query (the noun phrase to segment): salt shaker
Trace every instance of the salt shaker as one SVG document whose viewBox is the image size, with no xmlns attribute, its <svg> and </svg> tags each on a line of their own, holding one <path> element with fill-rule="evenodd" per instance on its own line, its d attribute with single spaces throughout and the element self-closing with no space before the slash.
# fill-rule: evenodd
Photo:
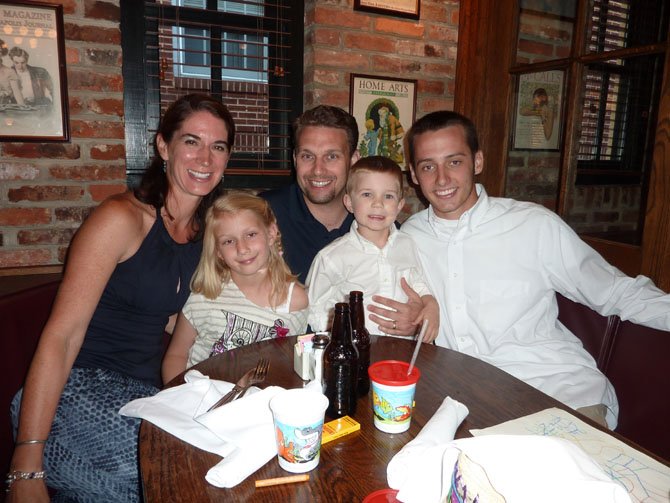
<svg viewBox="0 0 670 503">
<path fill-rule="evenodd" d="M 325 349 L 330 341 L 329 335 L 325 332 L 319 332 L 312 339 L 312 350 L 311 375 L 312 379 L 320 382 L 323 389 L 323 357 Z"/>
</svg>

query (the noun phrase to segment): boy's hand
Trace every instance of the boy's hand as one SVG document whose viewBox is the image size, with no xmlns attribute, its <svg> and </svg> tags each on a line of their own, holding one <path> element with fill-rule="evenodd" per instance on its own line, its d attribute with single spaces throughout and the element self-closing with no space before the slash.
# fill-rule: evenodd
<svg viewBox="0 0 670 503">
<path fill-rule="evenodd" d="M 387 307 L 388 308 L 372 305 L 368 306 L 369 311 L 374 314 L 369 314 L 369 319 L 378 325 L 381 332 L 392 335 L 413 336 L 416 332 L 418 327 L 417 318 L 421 322 L 423 319 L 420 314 L 424 308 L 424 303 L 421 297 L 408 284 L 404 278 L 401 278 L 401 286 L 408 297 L 407 303 L 401 303 L 385 297 L 376 295 L 372 296 L 372 300 L 377 303 Z"/>
</svg>

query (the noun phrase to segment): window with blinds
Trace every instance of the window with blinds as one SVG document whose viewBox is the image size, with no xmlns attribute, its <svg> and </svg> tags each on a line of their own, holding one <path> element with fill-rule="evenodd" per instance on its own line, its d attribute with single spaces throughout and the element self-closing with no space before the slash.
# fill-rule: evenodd
<svg viewBox="0 0 670 503">
<path fill-rule="evenodd" d="M 145 1 L 121 0 L 127 137 L 133 139 L 129 145 L 134 150 L 127 152 L 129 182 L 137 181 L 153 153 L 152 143 L 160 116 L 169 104 L 180 96 L 193 92 L 205 92 L 220 98 L 229 108 L 235 120 L 237 132 L 233 152 L 225 178 L 231 186 L 264 188 L 283 184 L 291 172 L 291 121 L 302 111 L 302 28 L 303 3 L 286 0 L 167 0 Z"/>
<path fill-rule="evenodd" d="M 639 184 L 650 167 L 657 105 L 663 74 L 663 59 L 653 45 L 665 38 L 667 33 L 667 8 L 663 9 L 662 0 L 647 0 L 638 3 L 634 10 L 632 0 L 593 0 L 587 51 L 589 55 L 583 71 L 583 102 L 578 154 L 577 184 Z"/>
</svg>

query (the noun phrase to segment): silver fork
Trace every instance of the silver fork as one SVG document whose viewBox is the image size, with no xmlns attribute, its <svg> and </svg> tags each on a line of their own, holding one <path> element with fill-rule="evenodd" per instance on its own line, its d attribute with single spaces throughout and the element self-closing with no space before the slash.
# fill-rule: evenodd
<svg viewBox="0 0 670 503">
<path fill-rule="evenodd" d="M 269 360 L 265 358 L 261 358 L 258 362 L 254 374 L 250 378 L 247 385 L 242 390 L 236 398 L 241 398 L 251 386 L 263 382 L 266 378 L 269 367 Z"/>
<path fill-rule="evenodd" d="M 246 373 L 230 391 L 223 396 L 206 411 L 209 412 L 242 396 L 251 385 L 262 382 L 265 378 L 269 365 L 269 361 L 264 358 L 259 359 L 255 368 Z"/>
</svg>

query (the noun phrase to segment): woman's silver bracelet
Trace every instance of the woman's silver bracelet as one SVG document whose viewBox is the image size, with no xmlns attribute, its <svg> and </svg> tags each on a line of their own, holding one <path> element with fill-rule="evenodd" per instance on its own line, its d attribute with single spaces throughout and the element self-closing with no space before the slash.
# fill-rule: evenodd
<svg viewBox="0 0 670 503">
<path fill-rule="evenodd" d="M 19 441 L 15 443 L 15 446 L 25 445 L 36 444 L 43 444 L 47 442 L 47 440 L 22 440 L 24 441 Z"/>
<path fill-rule="evenodd" d="M 11 488 L 12 484 L 18 480 L 47 479 L 46 471 L 26 472 L 15 470 L 7 473 L 6 483 L 7 487 L 6 491 L 9 492 Z"/>
</svg>

